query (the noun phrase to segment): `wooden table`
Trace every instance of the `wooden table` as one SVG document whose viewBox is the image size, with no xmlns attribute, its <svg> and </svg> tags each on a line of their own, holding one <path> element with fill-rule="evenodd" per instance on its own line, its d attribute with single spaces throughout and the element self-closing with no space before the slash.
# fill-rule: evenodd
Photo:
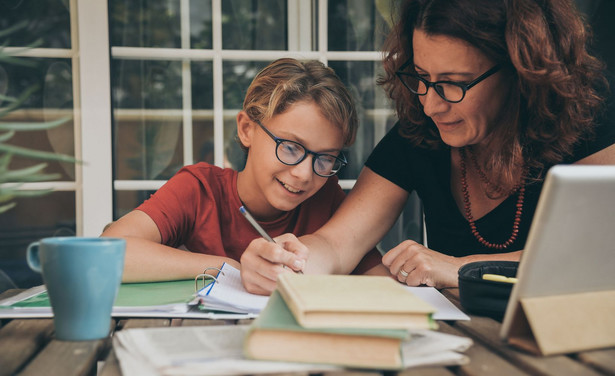
<svg viewBox="0 0 615 376">
<path fill-rule="evenodd" d="M 468 365 L 449 367 L 430 367 L 416 368 L 401 372 L 366 372 L 348 371 L 320 374 L 326 376 L 374 375 L 395 376 L 429 375 L 427 376 L 450 375 L 555 375 L 559 376 L 572 375 L 615 375 L 615 348 L 578 353 L 565 356 L 537 357 L 511 348 L 500 341 L 498 335 L 501 323 L 487 317 L 471 316 L 471 321 L 439 322 L 441 332 L 471 337 L 474 341 L 474 345 L 464 353 L 471 359 Z M 60 375 L 64 376 L 91 375 L 116 376 L 122 375 L 119 365 L 112 348 L 110 338 L 95 341 L 73 342 L 58 341 L 54 339 L 53 323 L 51 319 L 15 319 L 2 321 L 0 329 L 0 375 Z M 214 325 L 236 324 L 236 321 L 185 319 L 131 319 L 115 320 L 115 331 L 131 328 L 176 326 Z M 459 306 L 457 288 L 442 291 L 451 301 Z M 11 290 L 1 294 L 0 298 L 11 296 L 19 291 Z M 304 372 L 295 375 L 307 376 Z"/>
</svg>

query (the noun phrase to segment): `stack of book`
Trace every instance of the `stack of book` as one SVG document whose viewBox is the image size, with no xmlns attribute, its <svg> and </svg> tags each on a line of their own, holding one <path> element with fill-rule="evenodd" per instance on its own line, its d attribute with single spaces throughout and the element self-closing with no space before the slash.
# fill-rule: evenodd
<svg viewBox="0 0 615 376">
<path fill-rule="evenodd" d="M 279 277 L 276 289 L 272 294 L 266 306 L 251 326 L 244 342 L 244 356 L 253 359 L 332 364 L 350 367 L 381 369 L 400 369 L 404 367 L 401 351 L 402 342 L 408 340 L 411 330 L 437 328 L 432 316 L 434 308 L 411 293 L 391 278 L 373 276 L 307 275 L 287 273 Z"/>
</svg>

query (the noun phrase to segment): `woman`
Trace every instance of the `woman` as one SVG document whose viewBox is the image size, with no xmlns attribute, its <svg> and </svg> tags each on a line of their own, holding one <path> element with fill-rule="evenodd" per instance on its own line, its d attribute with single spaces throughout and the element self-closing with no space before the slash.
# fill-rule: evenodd
<svg viewBox="0 0 615 376">
<path fill-rule="evenodd" d="M 410 0 L 405 2 L 400 16 L 385 45 L 385 76 L 379 81 L 395 103 L 399 121 L 374 150 L 351 193 L 330 221 L 314 234 L 295 241 L 286 239 L 285 250 L 259 240 L 253 241 L 242 257 L 242 276 L 249 291 L 265 293 L 276 276 L 267 265 L 271 263 L 290 264 L 300 258 L 307 259 L 305 271 L 315 273 L 347 273 L 394 223 L 410 193 L 416 190 L 424 205 L 428 247 L 408 240 L 389 251 L 383 258 L 383 263 L 398 280 L 409 285 L 456 286 L 458 268 L 469 262 L 484 260 L 520 260 L 547 168 L 559 163 L 594 164 L 615 164 L 615 123 L 613 103 L 604 101 L 609 92 L 601 63 L 587 52 L 588 31 L 570 0 Z"/>
</svg>

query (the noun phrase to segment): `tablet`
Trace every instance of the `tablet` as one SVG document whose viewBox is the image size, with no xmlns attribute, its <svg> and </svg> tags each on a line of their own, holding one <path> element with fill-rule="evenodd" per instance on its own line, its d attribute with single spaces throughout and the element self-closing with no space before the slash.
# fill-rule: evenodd
<svg viewBox="0 0 615 376">
<path fill-rule="evenodd" d="M 510 334 L 512 323 L 521 308 L 520 299 L 600 291 L 615 290 L 615 166 L 575 165 L 556 165 L 548 171 L 525 247 L 522 254 L 517 275 L 518 281 L 513 288 L 507 307 L 500 334 L 501 338 L 506 340 Z M 557 321 L 558 313 L 552 313 L 553 320 Z"/>
</svg>

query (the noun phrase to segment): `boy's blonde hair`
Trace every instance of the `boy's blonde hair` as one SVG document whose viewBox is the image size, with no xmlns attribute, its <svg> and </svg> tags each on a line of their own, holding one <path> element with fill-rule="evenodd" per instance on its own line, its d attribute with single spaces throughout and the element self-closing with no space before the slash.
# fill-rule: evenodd
<svg viewBox="0 0 615 376">
<path fill-rule="evenodd" d="M 354 142 L 358 123 L 356 111 L 351 95 L 334 71 L 320 62 L 314 60 L 303 62 L 289 58 L 284 58 L 274 61 L 257 74 L 247 91 L 243 105 L 243 109 L 251 119 L 262 121 L 269 119 L 278 114 L 284 113 L 294 103 L 305 101 L 316 103 L 323 115 L 342 130 L 344 146 L 349 146 Z"/>
</svg>

